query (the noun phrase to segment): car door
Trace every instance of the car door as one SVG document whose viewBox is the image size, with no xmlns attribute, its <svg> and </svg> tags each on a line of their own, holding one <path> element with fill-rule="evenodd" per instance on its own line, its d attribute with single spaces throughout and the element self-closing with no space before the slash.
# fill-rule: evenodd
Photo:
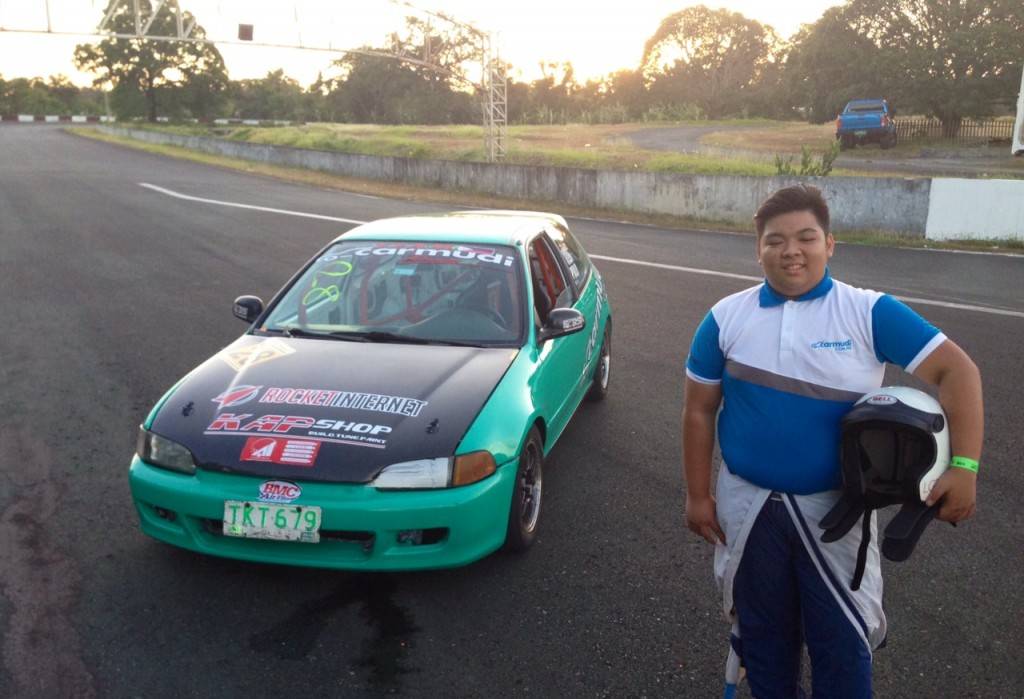
<svg viewBox="0 0 1024 699">
<path fill-rule="evenodd" d="M 542 343 L 534 341 L 533 354 L 536 365 L 532 387 L 534 401 L 548 421 L 548 445 L 553 444 L 567 423 L 580 399 L 580 377 L 589 338 L 588 327 L 580 332 L 548 340 Z M 529 246 L 530 275 L 534 301 L 535 339 L 547 320 L 548 314 L 555 308 L 575 307 L 580 311 L 578 292 L 565 270 L 548 236 L 542 233 L 532 240 Z"/>
<path fill-rule="evenodd" d="M 603 340 L 603 317 L 607 315 L 606 300 L 602 282 L 582 247 L 568 229 L 557 223 L 548 229 L 547 233 L 563 264 L 563 268 L 577 292 L 577 299 L 574 307 L 582 313 L 587 324 L 584 332 L 588 338 L 585 351 L 582 355 L 579 382 L 577 388 L 579 400 L 589 390 L 599 356 L 600 345 Z"/>
</svg>

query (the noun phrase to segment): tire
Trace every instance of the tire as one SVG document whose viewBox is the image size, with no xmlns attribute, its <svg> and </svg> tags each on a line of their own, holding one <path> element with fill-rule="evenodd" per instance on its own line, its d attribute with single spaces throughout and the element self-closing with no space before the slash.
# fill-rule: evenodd
<svg viewBox="0 0 1024 699">
<path fill-rule="evenodd" d="M 851 138 L 845 136 L 841 136 L 839 140 L 840 151 L 844 151 L 853 147 L 854 145 Z"/>
<path fill-rule="evenodd" d="M 602 342 L 600 352 L 591 385 L 585 397 L 589 402 L 600 402 L 606 398 L 609 390 L 610 372 L 611 338 L 610 328 L 606 328 Z"/>
<path fill-rule="evenodd" d="M 896 138 L 895 134 L 891 134 L 893 135 L 888 135 L 882 138 L 880 142 L 881 149 L 887 150 L 895 146 L 896 142 Z"/>
<path fill-rule="evenodd" d="M 514 552 L 525 552 L 535 541 L 538 529 L 541 507 L 543 464 L 544 457 L 543 446 L 539 431 L 535 427 L 530 430 L 521 450 L 509 512 L 505 549 Z"/>
</svg>

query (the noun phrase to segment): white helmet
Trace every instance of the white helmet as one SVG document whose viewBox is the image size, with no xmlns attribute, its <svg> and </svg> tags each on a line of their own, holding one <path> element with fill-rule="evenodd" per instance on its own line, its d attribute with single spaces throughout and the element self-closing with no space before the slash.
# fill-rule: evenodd
<svg viewBox="0 0 1024 699">
<path fill-rule="evenodd" d="M 834 541 L 845 535 L 863 515 L 863 534 L 852 589 L 859 587 L 870 536 L 870 515 L 873 510 L 896 504 L 903 506 L 886 528 L 881 553 L 891 560 L 900 561 L 908 558 L 924 529 L 934 516 L 937 506 L 927 507 L 924 503 L 936 481 L 949 466 L 950 450 L 948 423 L 942 407 L 935 398 L 917 389 L 897 386 L 882 388 L 864 395 L 841 421 L 841 458 L 843 493 L 838 503 L 822 520 L 820 525 L 825 531 L 820 539 L 826 542 Z"/>
</svg>

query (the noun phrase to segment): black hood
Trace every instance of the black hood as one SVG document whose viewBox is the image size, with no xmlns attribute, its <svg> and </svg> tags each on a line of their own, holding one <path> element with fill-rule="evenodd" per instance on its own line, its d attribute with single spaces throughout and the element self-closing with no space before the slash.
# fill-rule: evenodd
<svg viewBox="0 0 1024 699">
<path fill-rule="evenodd" d="M 386 465 L 418 459 L 450 456 L 516 355 L 516 350 L 505 348 L 480 348 L 250 336 L 246 335 L 190 373 L 159 411 L 150 430 L 189 448 L 199 468 L 271 478 L 354 483 L 368 483 Z"/>
</svg>

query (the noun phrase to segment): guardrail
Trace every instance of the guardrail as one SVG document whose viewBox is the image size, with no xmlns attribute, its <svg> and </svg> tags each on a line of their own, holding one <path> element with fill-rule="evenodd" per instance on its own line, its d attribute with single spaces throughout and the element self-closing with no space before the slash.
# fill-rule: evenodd
<svg viewBox="0 0 1024 699">
<path fill-rule="evenodd" d="M 25 123 L 112 123 L 116 121 L 116 117 L 88 115 L 46 115 L 24 114 L 6 114 L 0 116 L 0 122 Z"/>
</svg>

